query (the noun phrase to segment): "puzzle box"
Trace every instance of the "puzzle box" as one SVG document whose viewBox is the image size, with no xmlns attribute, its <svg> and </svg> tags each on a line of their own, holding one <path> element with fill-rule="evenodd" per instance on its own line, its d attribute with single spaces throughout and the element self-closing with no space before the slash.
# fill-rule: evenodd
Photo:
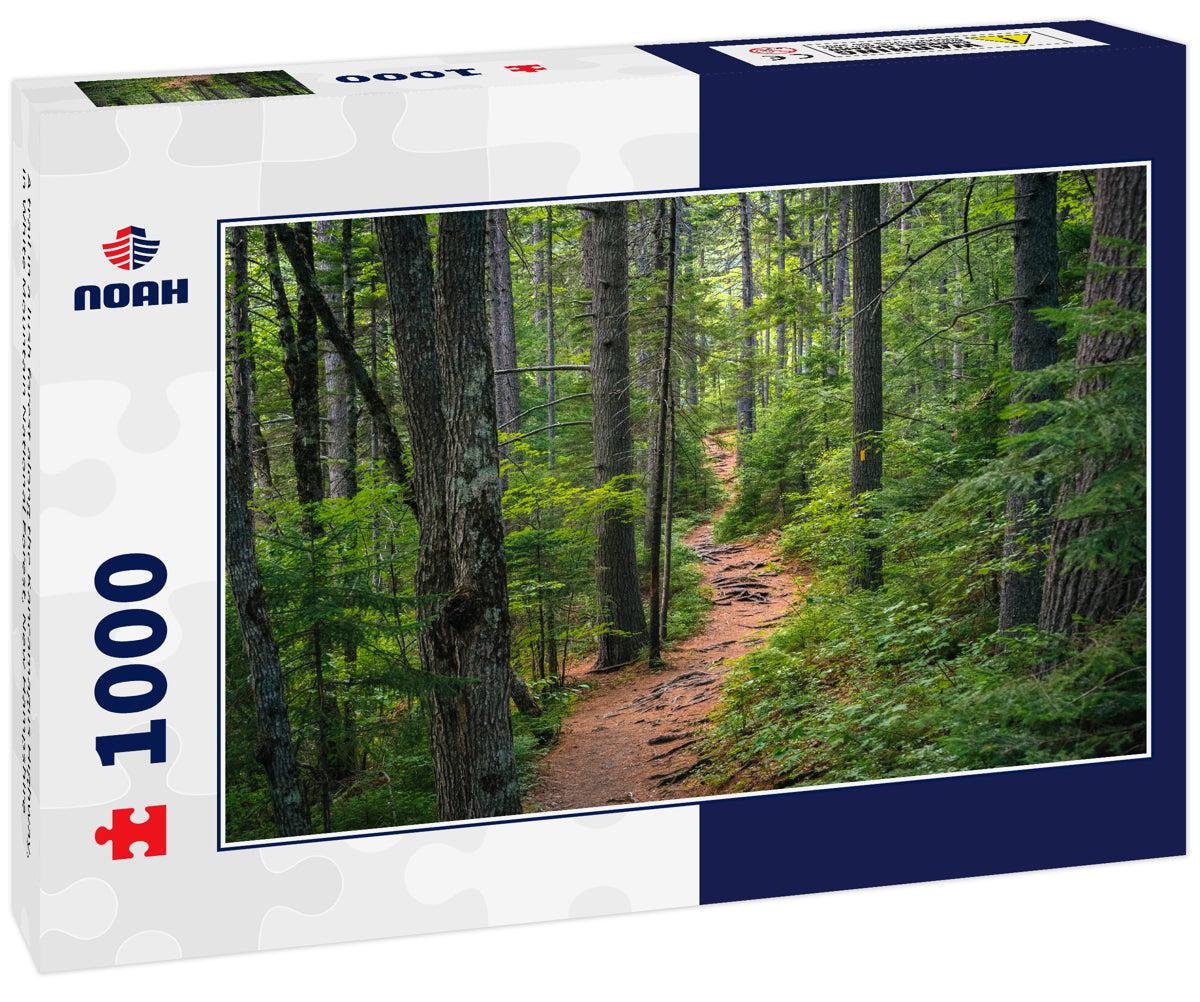
<svg viewBox="0 0 1200 1002">
<path fill-rule="evenodd" d="M 469 803 L 432 821 L 339 828 L 321 821 L 322 777 L 300 780 L 309 831 L 231 832 L 231 716 L 239 680 L 227 678 L 229 636 L 250 632 L 225 614 L 227 590 L 238 607 L 236 572 L 227 574 L 234 520 L 225 409 L 237 406 L 226 328 L 240 298 L 230 277 L 238 229 L 248 233 L 270 281 L 269 235 L 293 285 L 282 292 L 300 307 L 304 252 L 287 243 L 289 222 L 338 229 L 445 212 L 445 244 L 472 208 L 560 207 L 575 218 L 633 202 L 819 190 L 849 183 L 906 182 L 1106 169 L 1145 171 L 1150 301 L 1158 330 L 1182 325 L 1181 239 L 1164 193 L 1182 188 L 1182 46 L 1086 21 L 835 38 L 769 39 L 193 73 L 118 81 L 35 80 L 18 84 L 15 211 L 22 310 L 16 321 L 21 471 L 16 787 L 14 889 L 17 918 L 42 969 L 51 970 L 1174 854 L 1183 852 L 1182 576 L 1162 558 L 1144 575 L 1155 613 L 1148 634 L 1158 658 L 1147 678 L 1145 748 L 1133 755 L 986 770 L 633 803 L 593 803 L 533 816 L 509 807 L 480 816 Z M 830 93 L 872 109 L 821 149 L 779 124 L 778 107 Z M 1182 425 L 1182 368 L 1172 364 L 1151 369 L 1150 427 Z M 911 120 L 870 103 L 878 93 L 936 95 L 947 127 L 915 136 Z M 1183 471 L 1148 457 L 1160 526 L 1182 516 Z M 1088 80 L 1070 125 L 1034 111 L 1067 80 Z M 364 381 L 359 426 L 373 428 L 387 467 L 386 398 L 374 403 Z M 241 918 L 214 928 L 190 902 L 238 894 Z M 980 126 L 979 93 L 1025 111 L 1012 127 Z M 286 809 L 286 789 L 271 782 L 270 817 Z M 346 314 L 319 322 L 333 349 Z M 240 698 L 261 715 L 264 681 Z M 277 289 L 253 292 L 256 310 L 275 304 Z M 667 859 L 645 855 L 646 844 L 679 846 Z M 242 505 L 249 526 L 267 507 Z M 444 608 L 421 622 L 453 621 Z M 314 727 L 331 724 L 323 702 Z"/>
</svg>

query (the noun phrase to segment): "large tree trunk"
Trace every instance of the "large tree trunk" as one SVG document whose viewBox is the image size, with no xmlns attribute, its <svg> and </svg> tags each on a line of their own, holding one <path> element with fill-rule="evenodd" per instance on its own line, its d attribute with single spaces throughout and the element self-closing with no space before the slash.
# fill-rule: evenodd
<svg viewBox="0 0 1200 1002">
<path fill-rule="evenodd" d="M 1147 281 L 1144 260 L 1147 184 L 1145 167 L 1100 168 L 1096 174 L 1093 231 L 1083 306 L 1094 309 L 1103 303 L 1112 303 L 1115 309 L 1142 312 L 1146 309 Z M 1109 524 L 1103 516 L 1088 518 L 1059 518 L 1053 526 L 1039 624 L 1041 630 L 1072 633 L 1118 619 L 1145 597 L 1146 562 L 1128 568 L 1086 565 L 1063 558 L 1064 547 Z M 1144 350 L 1144 335 L 1131 335 L 1123 330 L 1105 330 L 1081 335 L 1076 360 L 1080 367 L 1123 360 Z M 1080 473 L 1060 489 L 1059 505 L 1090 490 L 1098 477 L 1129 456 L 1113 455 L 1108 463 Z M 1100 388 L 1095 381 L 1079 380 L 1071 394 L 1079 398 Z"/>
<path fill-rule="evenodd" d="M 494 366 L 485 313 L 486 221 L 483 211 L 441 215 L 439 223 L 437 275 L 434 280 L 426 221 L 418 216 L 376 219 L 413 456 L 413 483 L 420 544 L 417 571 L 418 613 L 424 624 L 418 638 L 422 664 L 426 671 L 452 681 L 431 694 L 431 734 L 439 819 L 456 820 L 513 814 L 520 811 L 509 711 L 510 639 L 496 428 Z"/>
<path fill-rule="evenodd" d="M 1018 174 L 1014 179 L 1015 217 L 1013 252 L 1014 276 L 1014 298 L 1011 340 L 1014 372 L 1040 370 L 1056 362 L 1057 328 L 1037 316 L 1035 310 L 1057 307 L 1058 259 L 1056 218 L 1057 196 L 1057 177 L 1056 173 Z M 1048 515 L 1052 499 L 1049 487 L 1035 486 L 1032 490 L 1011 492 L 1007 498 L 1004 555 L 1008 567 L 1002 576 L 998 627 L 1003 631 L 1038 622 L 1045 572 L 1045 559 L 1040 550 L 1049 533 Z M 1010 437 L 1034 430 L 1041 423 L 1014 416 L 1009 422 Z M 1048 393 L 1033 397 L 1013 394 L 1013 401 L 1047 399 Z M 956 342 L 956 371 L 959 366 Z"/>
<path fill-rule="evenodd" d="M 255 554 L 252 519 L 247 504 L 241 467 L 245 465 L 239 454 L 232 421 L 226 412 L 225 489 L 226 570 L 251 674 L 251 685 L 257 722 L 257 735 L 254 757 L 264 767 L 278 835 L 282 837 L 310 834 L 308 810 L 297 761 L 284 690 L 279 650 L 273 634 Z"/>
<path fill-rule="evenodd" d="M 614 202 L 580 206 L 586 220 L 582 237 L 585 279 L 594 290 L 591 307 L 593 330 L 591 357 L 593 406 L 594 487 L 601 488 L 615 481 L 620 490 L 629 490 L 633 467 L 628 326 L 628 225 L 626 203 Z M 606 668 L 633 662 L 646 639 L 647 628 L 639 590 L 634 524 L 625 505 L 613 505 L 597 515 L 596 588 L 604 628 L 600 636 L 596 668 Z"/>
<path fill-rule="evenodd" d="M 879 184 L 853 186 L 854 247 L 852 349 L 853 415 L 853 441 L 851 471 L 851 497 L 857 498 L 864 493 L 880 489 L 882 481 L 883 455 L 883 414 L 881 264 Z M 868 526 L 863 533 L 865 542 L 853 558 L 851 582 L 856 587 L 875 589 L 882 584 L 883 548 L 874 541 L 877 532 Z M 873 504 L 865 516 L 869 522 L 878 516 Z"/>
<path fill-rule="evenodd" d="M 446 437 L 445 509 L 453 587 L 435 628 L 446 632 L 453 659 L 447 667 L 457 679 L 475 678 L 454 696 L 435 695 L 433 747 L 440 816 L 444 819 L 490 817 L 520 813 L 509 704 L 510 628 L 495 406 L 494 366 L 484 310 L 485 212 L 459 212 L 440 216 L 435 287 L 436 344 L 442 379 L 443 402 L 441 426 Z"/>
</svg>

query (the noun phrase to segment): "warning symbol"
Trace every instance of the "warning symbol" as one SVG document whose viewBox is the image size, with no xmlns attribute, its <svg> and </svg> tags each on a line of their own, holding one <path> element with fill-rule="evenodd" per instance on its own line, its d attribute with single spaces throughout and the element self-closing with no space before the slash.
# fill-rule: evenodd
<svg viewBox="0 0 1200 1002">
<path fill-rule="evenodd" d="M 976 36 L 970 36 L 975 40 L 998 42 L 1016 44 L 1022 45 L 1027 43 L 1031 37 L 1030 33 L 1021 33 L 1017 34 Z"/>
</svg>

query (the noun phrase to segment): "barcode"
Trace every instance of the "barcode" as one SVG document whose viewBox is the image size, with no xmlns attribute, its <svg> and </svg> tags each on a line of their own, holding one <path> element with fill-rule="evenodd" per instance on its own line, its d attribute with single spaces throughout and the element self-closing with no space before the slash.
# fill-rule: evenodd
<svg viewBox="0 0 1200 1002">
<path fill-rule="evenodd" d="M 831 55 L 853 56 L 862 55 L 971 49 L 984 47 L 965 39 L 935 39 L 924 41 L 908 41 L 891 43 L 881 42 L 872 42 L 868 44 L 833 44 L 827 43 L 820 49 Z"/>
</svg>

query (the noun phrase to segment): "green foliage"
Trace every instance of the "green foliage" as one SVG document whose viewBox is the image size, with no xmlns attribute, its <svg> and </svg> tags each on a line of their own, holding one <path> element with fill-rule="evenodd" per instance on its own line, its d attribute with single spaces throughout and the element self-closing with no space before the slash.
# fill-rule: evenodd
<svg viewBox="0 0 1200 1002">
<path fill-rule="evenodd" d="M 1127 755 L 1144 752 L 1146 691 L 1145 610 L 1142 606 L 1120 622 L 1069 647 L 1058 637 L 1028 632 L 1016 637 L 977 633 L 977 624 L 956 616 L 952 605 L 903 600 L 864 593 L 849 597 L 841 588 L 820 586 L 801 616 L 773 636 L 765 648 L 746 656 L 730 675 L 716 730 L 720 759 L 712 778 L 720 780 L 750 760 L 772 777 L 772 784 L 805 785 Z M 1042 678 L 1036 672 L 1047 661 L 1060 666 Z"/>
<path fill-rule="evenodd" d="M 997 624 L 1001 577 L 1007 570 L 1025 570 L 1045 558 L 1046 540 L 1029 536 L 1005 557 L 1006 496 L 1041 491 L 1057 499 L 1056 518 L 1082 521 L 1088 529 L 1056 554 L 1063 563 L 1132 574 L 1146 559 L 1146 362 L 1144 352 L 1118 361 L 1079 365 L 1075 350 L 1092 336 L 1137 343 L 1145 337 L 1145 316 L 1104 305 L 1085 312 L 1078 304 L 1086 271 L 1091 207 L 1082 174 L 1060 185 L 1061 309 L 1041 312 L 1060 329 L 1060 363 L 1034 373 L 1012 373 L 1000 352 L 985 351 L 953 381 L 927 362 L 939 342 L 1004 348 L 1010 319 L 1000 299 L 1011 278 L 1011 238 L 992 235 L 972 243 L 973 281 L 960 272 L 933 295 L 930 283 L 897 284 L 888 295 L 883 488 L 864 498 L 850 499 L 846 409 L 837 414 L 843 438 L 811 433 L 816 414 L 840 401 L 836 378 L 797 383 L 744 449 L 737 496 L 719 527 L 725 538 L 782 521 L 783 552 L 813 568 L 814 581 L 801 612 L 731 670 L 710 747 L 712 783 L 745 782 L 754 788 L 861 780 L 1139 754 L 1146 749 L 1146 610 L 1143 604 L 1104 628 L 1089 624 L 1072 638 L 1025 629 L 999 634 Z M 860 545 L 866 509 L 886 555 L 883 588 L 851 591 L 848 570 Z M 979 183 L 968 220 L 972 228 L 1012 217 L 1011 186 Z M 804 471 L 805 488 L 784 494 L 777 512 L 761 484 L 796 467 Z M 952 215 L 907 237 L 906 261 L 943 238 Z M 982 292 L 995 301 L 970 318 L 962 316 Z M 1022 419 L 1027 431 L 1009 435 L 1012 418 Z"/>
<path fill-rule="evenodd" d="M 714 540 L 721 541 L 756 533 L 781 524 L 793 510 L 797 499 L 807 495 L 813 460 L 812 453 L 820 439 L 821 422 L 810 417 L 816 410 L 811 403 L 820 397 L 820 390 L 809 387 L 807 393 L 796 389 L 789 393 L 779 406 L 768 411 L 757 433 L 743 445 L 741 453 L 742 463 L 738 469 L 737 489 L 730 504 L 714 529 Z"/>
</svg>

